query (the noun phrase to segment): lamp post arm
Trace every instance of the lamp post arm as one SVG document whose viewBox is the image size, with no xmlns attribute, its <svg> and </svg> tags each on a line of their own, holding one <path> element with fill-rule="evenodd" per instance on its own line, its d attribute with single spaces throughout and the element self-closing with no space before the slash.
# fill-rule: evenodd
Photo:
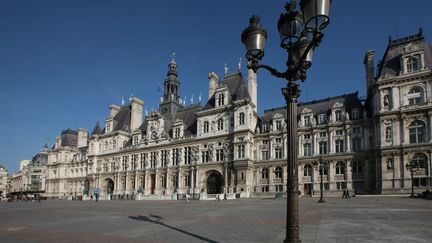
<svg viewBox="0 0 432 243">
<path fill-rule="evenodd" d="M 282 73 L 277 70 L 276 69 L 264 64 L 260 64 L 256 62 L 253 62 L 247 66 L 248 68 L 253 70 L 256 73 L 258 69 L 262 68 L 267 70 L 268 71 L 274 76 L 280 78 L 285 78 L 286 76 L 286 72 Z"/>
</svg>

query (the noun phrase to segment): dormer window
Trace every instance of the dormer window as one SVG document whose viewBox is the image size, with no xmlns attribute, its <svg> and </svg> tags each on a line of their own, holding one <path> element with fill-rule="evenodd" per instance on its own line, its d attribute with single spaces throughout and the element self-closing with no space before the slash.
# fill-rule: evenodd
<svg viewBox="0 0 432 243">
<path fill-rule="evenodd" d="M 268 124 L 263 124 L 262 127 L 262 132 L 264 133 L 268 132 Z"/>
<path fill-rule="evenodd" d="M 406 62 L 406 69 L 407 73 L 411 73 L 419 70 L 419 61 L 418 57 L 409 57 Z"/>
<path fill-rule="evenodd" d="M 281 131 L 282 129 L 282 123 L 279 119 L 277 122 L 276 120 L 276 129 L 277 131 Z"/>
<path fill-rule="evenodd" d="M 225 100 L 225 95 L 222 93 L 218 95 L 218 102 L 217 100 L 218 106 L 222 106 L 226 103 L 224 102 Z"/>
<path fill-rule="evenodd" d="M 110 132 L 111 130 L 110 124 L 109 121 L 106 125 L 106 128 L 107 132 Z"/>
<path fill-rule="evenodd" d="M 203 127 L 203 133 L 208 133 L 209 131 L 209 122 L 207 121 L 205 121 Z"/>
<path fill-rule="evenodd" d="M 134 136 L 133 144 L 136 145 L 138 144 L 138 136 Z"/>
<path fill-rule="evenodd" d="M 319 114 L 318 117 L 318 124 L 324 124 L 326 121 L 326 115 L 324 114 Z"/>
<path fill-rule="evenodd" d="M 342 119 L 342 111 L 338 110 L 336 111 L 335 112 L 335 121 L 341 121 Z"/>
<path fill-rule="evenodd" d="M 244 114 L 242 111 L 239 115 L 239 125 L 244 125 Z"/>
<path fill-rule="evenodd" d="M 303 121 L 304 119 L 304 126 L 310 126 L 311 124 L 310 116 L 304 116 Z"/>
<path fill-rule="evenodd" d="M 359 119 L 360 115 L 360 113 L 359 108 L 355 108 L 351 110 L 351 119 L 356 120 L 354 119 Z"/>
<path fill-rule="evenodd" d="M 179 138 L 180 136 L 180 128 L 176 128 L 174 132 L 174 136 L 175 138 Z"/>
<path fill-rule="evenodd" d="M 217 123 L 217 127 L 218 131 L 223 130 L 224 126 L 224 124 L 222 123 L 224 123 L 222 118 L 218 120 Z"/>
</svg>

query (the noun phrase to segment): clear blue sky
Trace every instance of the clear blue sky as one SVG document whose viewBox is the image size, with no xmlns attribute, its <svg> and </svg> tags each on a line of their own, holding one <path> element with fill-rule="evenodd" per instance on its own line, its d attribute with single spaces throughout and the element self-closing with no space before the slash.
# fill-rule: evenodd
<svg viewBox="0 0 432 243">
<path fill-rule="evenodd" d="M 92 1 L 88 0 L 0 0 L 0 102 L 2 109 L 0 116 L 0 163 L 6 166 L 10 172 L 17 171 L 19 160 L 30 159 L 47 143 L 51 146 L 62 129 L 83 127 L 91 130 L 97 121 L 103 122 L 108 114 L 108 106 L 112 103 L 120 104 L 122 95 L 127 99 L 132 94 L 143 99 L 147 108 L 157 107 L 161 93 L 157 93 L 157 86 L 163 83 L 171 53 L 175 51 L 181 83 L 181 97 L 187 96 L 188 104 L 193 93 L 196 98 L 202 91 L 203 101 L 207 99 L 208 71 L 215 71 L 222 77 L 225 62 L 231 71 L 235 70 L 240 57 L 244 60 L 244 49 L 239 37 L 251 14 L 258 14 L 269 35 L 263 62 L 282 69 L 287 56 L 280 47 L 276 25 L 285 1 L 265 1 L 259 0 L 237 1 L 220 0 L 216 1 L 171 1 L 107 0 Z M 338 1 L 334 0 L 331 10 L 331 23 L 325 32 L 324 40 L 315 53 L 313 65 L 308 74 L 308 80 L 301 85 L 303 101 L 328 97 L 356 91 L 365 96 L 364 68 L 362 63 L 365 51 L 372 48 L 377 50 L 377 60 L 383 56 L 389 34 L 394 38 L 417 33 L 419 27 L 423 27 L 427 40 L 432 41 L 432 23 L 430 15 L 432 4 L 431 0 L 390 0 Z M 279 90 L 285 83 L 260 70 L 258 76 L 259 80 L 258 101 L 259 112 L 269 108 L 281 106 L 285 103 Z M 244 62 L 242 73 L 246 73 Z"/>
</svg>

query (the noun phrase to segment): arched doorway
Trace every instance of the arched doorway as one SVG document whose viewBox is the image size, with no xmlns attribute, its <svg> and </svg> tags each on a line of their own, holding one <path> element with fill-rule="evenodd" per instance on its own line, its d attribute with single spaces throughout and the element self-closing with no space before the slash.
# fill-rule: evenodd
<svg viewBox="0 0 432 243">
<path fill-rule="evenodd" d="M 224 184 L 223 181 L 223 176 L 218 172 L 215 171 L 211 172 L 207 178 L 207 184 L 206 182 L 207 188 L 207 194 L 218 194 L 223 193 L 223 188 Z"/>
<path fill-rule="evenodd" d="M 114 182 L 113 180 L 108 178 L 107 180 L 106 178 L 106 190 L 107 194 L 113 194 L 114 190 Z"/>
</svg>

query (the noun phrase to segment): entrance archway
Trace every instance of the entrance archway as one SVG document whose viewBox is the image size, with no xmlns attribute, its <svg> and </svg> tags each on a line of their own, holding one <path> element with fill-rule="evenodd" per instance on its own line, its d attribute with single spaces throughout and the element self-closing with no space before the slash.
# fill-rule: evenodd
<svg viewBox="0 0 432 243">
<path fill-rule="evenodd" d="M 216 171 L 212 171 L 207 178 L 207 184 L 206 182 L 207 188 L 207 194 L 218 194 L 223 193 L 223 189 L 224 183 L 223 177 L 220 173 Z"/>
<path fill-rule="evenodd" d="M 107 180 L 106 178 L 106 190 L 107 194 L 113 194 L 114 190 L 114 182 L 113 180 L 108 178 Z"/>
</svg>

